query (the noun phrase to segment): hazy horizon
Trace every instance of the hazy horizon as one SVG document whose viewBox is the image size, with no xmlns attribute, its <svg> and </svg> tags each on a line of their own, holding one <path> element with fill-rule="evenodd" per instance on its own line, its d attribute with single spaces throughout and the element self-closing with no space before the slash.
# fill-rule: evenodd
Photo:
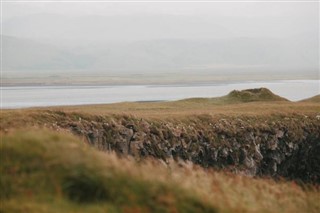
<svg viewBox="0 0 320 213">
<path fill-rule="evenodd" d="M 13 82 L 16 77 L 37 77 L 40 72 L 43 78 L 57 75 L 61 78 L 68 76 L 83 76 L 91 74 L 94 76 L 129 75 L 133 78 L 139 74 L 155 76 L 170 73 L 175 75 L 167 75 L 168 79 L 186 74 L 185 79 L 190 75 L 204 75 L 204 79 L 216 75 L 225 75 L 226 79 L 238 76 L 259 76 L 263 79 L 272 76 L 276 79 L 289 79 L 294 78 L 319 79 L 319 2 L 234 2 L 188 3 L 184 2 L 166 3 L 155 2 L 151 3 L 97 2 L 35 2 L 7 2 L 2 2 L 2 63 L 4 83 Z"/>
</svg>

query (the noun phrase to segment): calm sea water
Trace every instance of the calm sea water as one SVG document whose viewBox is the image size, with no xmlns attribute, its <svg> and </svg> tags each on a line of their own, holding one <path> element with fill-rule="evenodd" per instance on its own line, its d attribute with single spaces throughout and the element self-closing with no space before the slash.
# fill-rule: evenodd
<svg viewBox="0 0 320 213">
<path fill-rule="evenodd" d="M 255 82 L 225 83 L 198 85 L 164 85 L 114 86 L 43 86 L 21 87 L 1 87 L 1 108 L 19 108 L 45 106 L 74 105 L 108 103 L 112 103 L 128 101 L 149 101 L 172 100 L 176 100 L 193 97 L 217 97 L 225 95 L 234 90 L 240 90 L 244 89 L 265 87 L 269 89 L 273 92 L 292 101 L 296 101 L 320 94 L 320 80 L 289 80 L 287 81 Z"/>
</svg>

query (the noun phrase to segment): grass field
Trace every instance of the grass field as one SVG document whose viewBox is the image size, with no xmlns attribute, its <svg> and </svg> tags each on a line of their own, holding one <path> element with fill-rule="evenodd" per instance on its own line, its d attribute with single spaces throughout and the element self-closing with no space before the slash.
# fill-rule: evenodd
<svg viewBox="0 0 320 213">
<path fill-rule="evenodd" d="M 99 116 L 130 115 L 138 118 L 151 119 L 179 119 L 197 115 L 206 115 L 217 116 L 221 115 L 236 116 L 248 115 L 251 116 L 267 116 L 280 114 L 284 116 L 287 114 L 314 114 L 320 112 L 319 95 L 301 102 L 291 102 L 270 92 L 268 89 L 263 89 L 257 94 L 245 91 L 239 92 L 235 91 L 226 96 L 218 98 L 194 98 L 170 102 L 127 102 L 112 104 L 105 104 L 74 106 L 53 107 L 31 108 L 27 109 L 1 110 L 1 129 L 11 127 L 26 122 L 33 123 L 33 114 L 46 114 L 62 112 L 69 114 L 81 114 L 84 116 Z"/>
</svg>

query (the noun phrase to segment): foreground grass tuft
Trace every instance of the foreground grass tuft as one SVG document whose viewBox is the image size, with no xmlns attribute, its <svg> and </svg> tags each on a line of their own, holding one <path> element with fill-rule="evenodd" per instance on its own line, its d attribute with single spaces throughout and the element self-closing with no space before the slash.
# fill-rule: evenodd
<svg viewBox="0 0 320 213">
<path fill-rule="evenodd" d="M 1 145 L 1 193 L 2 211 L 7 212 L 13 211 L 22 212 L 39 212 L 42 207 L 49 208 L 51 212 L 63 212 L 76 211 L 73 205 L 84 205 L 102 210 L 107 209 L 118 212 L 217 212 L 210 204 L 203 202 L 200 198 L 185 190 L 170 183 L 148 180 L 138 175 L 130 175 L 131 170 L 118 168 L 126 160 L 118 160 L 116 156 L 101 153 L 89 147 L 70 136 L 55 134 L 45 131 L 40 133 L 18 133 L 13 136 L 4 136 Z M 130 161 L 131 167 L 136 164 Z"/>
</svg>

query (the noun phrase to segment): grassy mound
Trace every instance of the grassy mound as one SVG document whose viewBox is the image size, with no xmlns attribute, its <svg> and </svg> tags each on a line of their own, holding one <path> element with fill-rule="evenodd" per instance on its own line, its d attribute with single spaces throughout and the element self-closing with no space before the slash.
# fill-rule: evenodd
<svg viewBox="0 0 320 213">
<path fill-rule="evenodd" d="M 235 90 L 231 91 L 228 95 L 216 98 L 193 98 L 181 100 L 183 102 L 191 102 L 201 104 L 206 104 L 210 103 L 217 104 L 223 104 L 242 103 L 253 102 L 257 102 L 284 101 L 288 101 L 288 100 L 273 93 L 268 89 L 266 88 L 256 88 L 258 89 L 254 89 L 240 90 L 242 91 Z"/>
<path fill-rule="evenodd" d="M 305 99 L 299 102 L 309 102 L 316 103 L 320 103 L 320 95 L 317 95 L 310 98 L 306 99 Z"/>
<path fill-rule="evenodd" d="M 303 189 L 299 186 L 291 182 L 275 182 L 271 180 L 262 180 L 208 171 L 188 164 L 179 165 L 172 163 L 169 167 L 158 161 L 150 160 L 140 163 L 130 159 L 120 159 L 115 154 L 99 152 L 73 137 L 65 134 L 40 130 L 36 132 L 20 132 L 2 136 L 1 146 L 0 179 L 0 193 L 1 203 L 0 212 L 320 212 L 320 206 L 318 199 L 320 194 L 318 189 L 312 188 Z"/>
<path fill-rule="evenodd" d="M 273 93 L 268 89 L 266 88 L 259 88 L 255 89 L 249 89 L 240 91 L 236 90 L 233 91 L 228 94 L 228 95 L 222 98 L 226 99 L 227 101 L 234 102 L 245 102 L 264 101 L 288 101 L 288 100 Z"/>
</svg>

